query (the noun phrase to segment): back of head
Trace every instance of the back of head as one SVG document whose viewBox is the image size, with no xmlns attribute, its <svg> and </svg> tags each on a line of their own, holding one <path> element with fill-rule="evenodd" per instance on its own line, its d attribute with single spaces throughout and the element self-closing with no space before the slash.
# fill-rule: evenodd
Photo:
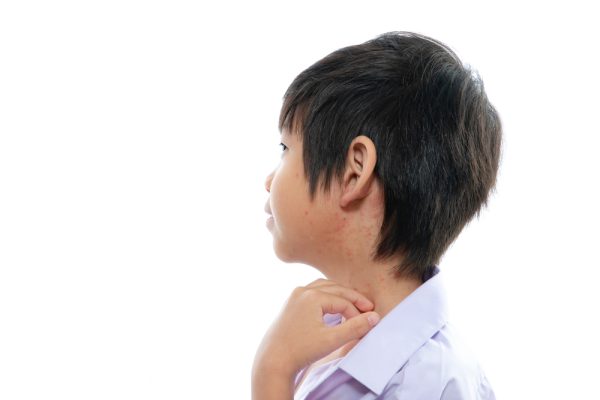
<svg viewBox="0 0 600 400">
<path fill-rule="evenodd" d="M 467 223 L 481 210 L 495 184 L 499 164 L 502 130 L 498 114 L 487 98 L 481 77 L 461 62 L 454 52 L 442 43 L 426 36 L 408 32 L 390 32 L 362 44 L 339 49 L 311 66 L 296 77 L 285 94 L 278 127 L 302 135 L 305 174 L 310 184 L 310 195 L 314 196 L 319 186 L 328 191 L 333 179 L 342 179 L 347 150 L 353 138 L 360 135 L 368 136 L 375 145 L 377 153 L 376 175 L 383 185 L 385 211 L 374 259 L 381 260 L 403 253 L 403 263 L 395 268 L 399 276 L 425 277 L 431 270 Z"/>
</svg>

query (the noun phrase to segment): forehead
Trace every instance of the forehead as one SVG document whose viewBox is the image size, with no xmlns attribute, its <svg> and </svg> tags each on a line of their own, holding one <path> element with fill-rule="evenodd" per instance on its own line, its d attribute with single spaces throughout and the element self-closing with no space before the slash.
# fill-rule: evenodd
<svg viewBox="0 0 600 400">
<path fill-rule="evenodd" d="M 292 135 L 290 131 L 286 128 L 283 128 L 280 134 L 282 140 L 286 140 L 290 141 L 293 140 L 297 140 L 297 135 Z"/>
<path fill-rule="evenodd" d="M 291 127 L 290 125 L 284 126 L 280 132 L 280 134 L 282 138 L 293 139 L 298 139 L 302 136 L 301 133 L 301 123 L 295 119 L 292 122 Z"/>
</svg>

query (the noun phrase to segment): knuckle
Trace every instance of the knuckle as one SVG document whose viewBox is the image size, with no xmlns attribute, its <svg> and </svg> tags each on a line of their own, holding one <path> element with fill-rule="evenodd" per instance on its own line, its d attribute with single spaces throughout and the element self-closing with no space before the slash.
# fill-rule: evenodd
<svg viewBox="0 0 600 400">
<path fill-rule="evenodd" d="M 327 303 L 327 307 L 325 311 L 328 313 L 333 313 L 335 309 L 335 307 L 334 303 L 330 301 L 330 302 Z"/>
<path fill-rule="evenodd" d="M 316 290 L 308 288 L 306 288 L 302 291 L 301 296 L 304 298 L 311 300 L 316 298 L 318 294 L 318 293 Z"/>
</svg>

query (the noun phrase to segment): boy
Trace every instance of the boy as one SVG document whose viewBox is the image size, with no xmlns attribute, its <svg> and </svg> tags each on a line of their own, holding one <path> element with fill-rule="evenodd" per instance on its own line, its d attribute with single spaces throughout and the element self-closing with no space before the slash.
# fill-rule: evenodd
<svg viewBox="0 0 600 400">
<path fill-rule="evenodd" d="M 479 76 L 471 72 L 446 45 L 428 37 L 408 32 L 390 32 L 362 44 L 339 49 L 303 71 L 286 91 L 279 121 L 282 151 L 280 165 L 267 177 L 266 190 L 271 194 L 264 210 L 273 215 L 267 221 L 276 254 L 283 262 L 301 262 L 317 268 L 327 277 L 295 289 L 256 352 L 252 374 L 253 399 L 494 399 L 494 394 L 481 368 L 462 346 L 452 326 L 448 324 L 445 300 L 437 263 L 465 225 L 484 206 L 495 183 L 499 163 L 502 129 L 498 114 L 488 100 Z"/>
</svg>

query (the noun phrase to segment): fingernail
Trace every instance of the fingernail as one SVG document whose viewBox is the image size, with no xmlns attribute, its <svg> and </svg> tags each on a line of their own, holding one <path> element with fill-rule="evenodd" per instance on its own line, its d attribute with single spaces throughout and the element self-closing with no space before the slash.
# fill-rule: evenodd
<svg viewBox="0 0 600 400">
<path fill-rule="evenodd" d="M 379 322 L 380 318 L 378 314 L 370 314 L 368 318 L 369 324 L 372 326 L 374 326 Z"/>
</svg>

